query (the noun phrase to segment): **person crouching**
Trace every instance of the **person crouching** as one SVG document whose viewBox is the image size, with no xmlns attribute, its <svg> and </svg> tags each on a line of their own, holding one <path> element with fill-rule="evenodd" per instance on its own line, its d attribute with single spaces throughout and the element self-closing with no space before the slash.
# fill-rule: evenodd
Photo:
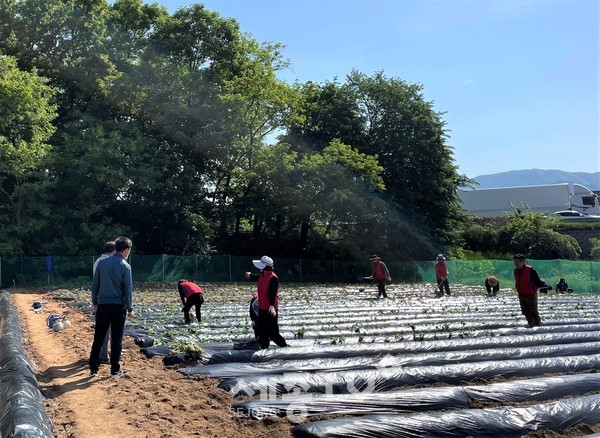
<svg viewBox="0 0 600 438">
<path fill-rule="evenodd" d="M 201 287 L 194 283 L 184 279 L 180 279 L 178 286 L 178 289 L 182 303 L 184 306 L 182 310 L 186 324 L 190 324 L 191 320 L 189 312 L 194 305 L 197 322 L 201 322 L 201 307 L 204 302 L 203 291 Z"/>
</svg>

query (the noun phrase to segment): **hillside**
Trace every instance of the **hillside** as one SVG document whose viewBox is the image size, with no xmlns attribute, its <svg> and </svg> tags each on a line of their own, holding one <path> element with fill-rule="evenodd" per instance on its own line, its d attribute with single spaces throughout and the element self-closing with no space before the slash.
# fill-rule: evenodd
<svg viewBox="0 0 600 438">
<path fill-rule="evenodd" d="M 531 185 L 553 184 L 566 182 L 582 184 L 592 190 L 600 190 L 600 172 L 589 173 L 585 172 L 569 172 L 558 170 L 527 169 L 529 170 L 516 170 L 486 175 L 481 175 L 474 178 L 479 184 L 476 188 L 486 188 L 509 187 Z"/>
</svg>

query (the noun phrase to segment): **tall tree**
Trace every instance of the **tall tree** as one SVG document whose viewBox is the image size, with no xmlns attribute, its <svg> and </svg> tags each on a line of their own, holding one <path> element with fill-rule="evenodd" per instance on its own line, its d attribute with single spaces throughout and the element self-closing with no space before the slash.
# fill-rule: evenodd
<svg viewBox="0 0 600 438">
<path fill-rule="evenodd" d="M 370 192 L 374 189 L 383 190 L 383 182 L 380 175 L 381 169 L 375 157 L 365 155 L 336 140 L 331 142 L 321 153 L 299 154 L 283 142 L 272 147 L 260 149 L 256 155 L 255 166 L 246 174 L 253 185 L 253 191 L 248 197 L 254 219 L 253 233 L 255 239 L 262 241 L 274 241 L 279 245 L 278 252 L 282 251 L 280 242 L 285 241 L 286 252 L 290 255 L 341 254 L 334 247 L 328 248 L 323 242 L 336 240 L 340 229 L 364 221 L 369 212 L 367 205 Z M 352 246 L 351 241 L 338 242 L 337 246 L 343 254 Z"/>
<path fill-rule="evenodd" d="M 442 114 L 434 110 L 432 102 L 425 101 L 422 94 L 422 86 L 418 84 L 409 84 L 399 79 L 386 77 L 381 71 L 369 77 L 354 70 L 348 77 L 348 84 L 354 91 L 358 99 L 357 103 L 367 128 L 366 142 L 359 146 L 360 150 L 372 154 L 377 154 L 384 169 L 384 179 L 391 201 L 398 206 L 410 217 L 417 221 L 423 221 L 434 233 L 443 238 L 447 236 L 446 231 L 454 221 L 459 219 L 461 215 L 456 206 L 456 189 L 467 181 L 466 176 L 458 174 L 451 147 L 446 144 L 448 138 Z"/>
<path fill-rule="evenodd" d="M 0 247 L 6 251 L 22 252 L 23 237 L 28 230 L 36 225 L 28 219 L 27 202 L 27 191 L 23 190 L 23 186 L 35 171 L 40 162 L 50 149 L 49 139 L 55 129 L 52 122 L 56 115 L 56 105 L 52 102 L 54 90 L 47 85 L 48 81 L 36 74 L 19 70 L 15 59 L 11 57 L 0 57 L 0 183 L 2 199 L 0 206 L 2 213 L 2 236 L 0 242 L 4 242 Z"/>
<path fill-rule="evenodd" d="M 361 116 L 357 102 L 357 97 L 351 88 L 346 85 L 340 85 L 336 82 L 326 82 L 322 84 L 309 82 L 302 84 L 294 84 L 299 96 L 295 103 L 292 114 L 287 120 L 287 132 L 280 138 L 295 148 L 322 151 L 334 139 L 338 139 L 345 144 L 356 146 L 364 144 L 366 135 L 365 122 Z"/>
</svg>

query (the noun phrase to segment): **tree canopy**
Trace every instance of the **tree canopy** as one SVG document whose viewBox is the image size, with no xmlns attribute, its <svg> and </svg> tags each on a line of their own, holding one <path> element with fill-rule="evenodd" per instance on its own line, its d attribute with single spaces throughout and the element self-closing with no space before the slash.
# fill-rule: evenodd
<svg viewBox="0 0 600 438">
<path fill-rule="evenodd" d="M 0 95 L 1 217 L 0 253 L 76 255 L 96 253 L 106 240 L 126 232 L 142 254 L 182 254 L 220 252 L 298 257 L 362 257 L 375 252 L 397 260 L 429 258 L 452 240 L 448 230 L 462 219 L 454 193 L 467 179 L 457 173 L 442 114 L 423 98 L 423 87 L 378 73 L 369 76 L 354 70 L 341 82 L 287 84 L 277 74 L 289 66 L 280 43 L 261 43 L 241 31 L 238 23 L 198 4 L 181 8 L 172 14 L 158 4 L 145 4 L 140 0 L 0 0 Z"/>
</svg>

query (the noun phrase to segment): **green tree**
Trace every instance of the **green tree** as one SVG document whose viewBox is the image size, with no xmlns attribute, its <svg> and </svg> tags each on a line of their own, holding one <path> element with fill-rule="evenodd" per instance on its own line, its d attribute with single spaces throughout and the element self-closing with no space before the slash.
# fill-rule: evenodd
<svg viewBox="0 0 600 438">
<path fill-rule="evenodd" d="M 3 201 L 0 205 L 2 222 L 2 249 L 7 252 L 21 252 L 23 237 L 27 231 L 35 226 L 28 218 L 27 192 L 23 188 L 36 169 L 40 162 L 50 149 L 49 139 L 55 129 L 52 122 L 56 115 L 56 105 L 52 102 L 53 89 L 47 85 L 47 80 L 34 73 L 30 73 L 19 70 L 15 59 L 11 57 L 0 57 L 0 184 Z"/>
<path fill-rule="evenodd" d="M 328 82 L 321 84 L 308 82 L 303 84 L 296 84 L 295 87 L 299 95 L 292 109 L 294 114 L 287 120 L 287 131 L 281 139 L 300 151 L 306 148 L 311 151 L 322 151 L 333 139 L 338 139 L 345 144 L 355 146 L 365 144 L 366 124 L 359 111 L 356 94 L 346 85 L 340 85 L 336 82 Z"/>
<path fill-rule="evenodd" d="M 399 79 L 386 77 L 381 71 L 369 77 L 354 70 L 348 77 L 348 84 L 357 96 L 357 104 L 367 129 L 366 142 L 358 147 L 367 154 L 377 154 L 384 169 L 383 175 L 388 195 L 394 204 L 401 207 L 407 217 L 425 224 L 441 238 L 448 238 L 448 232 L 461 217 L 456 201 L 456 189 L 468 181 L 464 175 L 459 175 L 453 157 L 452 149 L 446 143 L 448 136 L 441 113 L 434 111 L 433 102 L 425 101 L 422 94 L 423 88 L 420 84 L 409 84 Z"/>
<path fill-rule="evenodd" d="M 600 261 L 600 239 L 592 238 L 590 240 L 591 245 L 590 256 L 590 260 Z"/>
<path fill-rule="evenodd" d="M 16 57 L 21 68 L 25 70 L 37 69 L 41 74 L 50 79 L 50 84 L 61 90 L 56 99 L 64 99 L 60 106 L 65 107 L 81 106 L 85 104 L 82 93 L 95 93 L 114 72 L 114 66 L 108 59 L 104 47 L 106 36 L 106 19 L 108 12 L 108 3 L 104 0 L 26 0 L 17 2 L 11 22 L 10 35 L 6 43 L 6 53 Z"/>
<path fill-rule="evenodd" d="M 514 215 L 508 218 L 507 223 L 498 231 L 498 243 L 501 248 L 505 248 L 509 252 L 514 253 L 524 253 L 528 258 L 541 259 L 554 259 L 558 258 L 569 259 L 578 259 L 581 253 L 581 249 L 575 238 L 558 233 L 552 229 L 556 222 L 548 219 L 542 213 L 537 213 L 527 212 L 526 214 Z"/>
</svg>

